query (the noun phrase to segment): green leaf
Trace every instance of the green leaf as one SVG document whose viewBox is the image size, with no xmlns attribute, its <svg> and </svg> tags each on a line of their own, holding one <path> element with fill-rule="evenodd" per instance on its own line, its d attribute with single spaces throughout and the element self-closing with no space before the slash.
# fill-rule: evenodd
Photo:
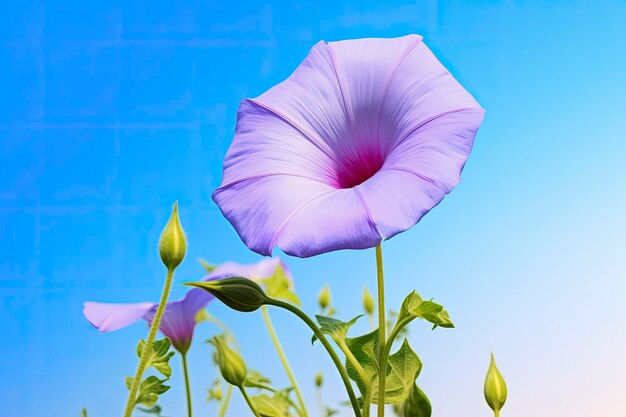
<svg viewBox="0 0 626 417">
<path fill-rule="evenodd" d="M 210 273 L 214 271 L 217 267 L 217 266 L 208 262 L 204 259 L 202 258 L 198 258 L 198 261 L 203 268 L 204 268 L 207 273 Z"/>
<path fill-rule="evenodd" d="M 331 417 L 337 414 L 339 414 L 339 410 L 337 410 L 327 406 L 325 409 L 325 417 Z"/>
<path fill-rule="evenodd" d="M 378 395 L 378 382 L 379 366 L 377 358 L 378 350 L 378 329 L 367 334 L 354 338 L 347 338 L 346 343 L 350 351 L 363 370 L 364 378 L 360 376 L 350 361 L 346 361 L 346 366 L 349 377 L 356 382 L 361 394 L 366 398 L 368 393 L 371 394 L 372 403 L 376 404 Z M 411 348 L 406 338 L 399 350 L 388 357 L 385 391 L 385 404 L 399 404 L 407 398 L 413 385 L 421 370 L 422 364 L 419 358 Z"/>
<path fill-rule="evenodd" d="M 422 369 L 422 364 L 419 358 L 411 348 L 406 338 L 399 350 L 395 353 L 389 356 L 387 368 L 388 372 L 386 377 L 385 390 L 385 403 L 390 404 L 396 404 L 405 400 L 409 395 L 410 391 Z M 372 402 L 376 404 L 378 395 L 378 378 L 373 380 L 372 391 Z"/>
<path fill-rule="evenodd" d="M 88 412 L 86 408 L 82 408 L 80 412 L 80 417 L 88 417 Z"/>
<path fill-rule="evenodd" d="M 203 309 L 198 310 L 194 318 L 196 325 L 201 323 L 205 321 L 211 321 L 212 318 L 205 308 L 201 308 Z"/>
<path fill-rule="evenodd" d="M 214 400 L 218 401 L 218 402 L 222 400 L 223 395 L 222 390 L 222 385 L 221 380 L 220 378 L 216 378 L 212 383 L 211 387 L 207 390 L 207 402 L 211 402 Z"/>
<path fill-rule="evenodd" d="M 170 351 L 171 343 L 168 338 L 164 338 L 164 339 L 153 342 L 150 353 L 148 357 L 147 366 L 151 366 L 163 375 L 168 378 L 171 376 L 171 368 L 168 362 L 171 357 L 174 356 L 175 352 Z M 145 342 L 142 338 L 137 345 L 137 355 L 141 358 L 143 351 L 145 348 Z"/>
<path fill-rule="evenodd" d="M 345 344 L 351 353 L 363 370 L 363 375 L 362 377 L 351 361 L 346 360 L 346 367 L 349 377 L 356 382 L 360 392 L 364 395 L 369 388 L 371 388 L 372 382 L 377 377 L 379 367 L 377 357 L 379 346 L 378 329 L 364 335 L 353 338 L 345 338 Z"/>
<path fill-rule="evenodd" d="M 414 291 L 406 297 L 402 304 L 394 330 L 398 331 L 416 318 L 421 318 L 431 323 L 436 327 L 441 327 L 452 328 L 454 326 L 450 319 L 447 311 L 441 305 L 429 300 L 424 300 Z"/>
<path fill-rule="evenodd" d="M 315 315 L 316 318 L 320 327 L 320 330 L 325 334 L 331 337 L 338 345 L 344 342 L 347 336 L 347 333 L 350 327 L 356 323 L 356 322 L 362 315 L 357 316 L 348 322 L 344 322 L 336 319 L 319 315 Z M 312 338 L 312 344 L 318 339 L 314 334 Z"/>
<path fill-rule="evenodd" d="M 251 397 L 250 399 L 256 411 L 263 417 L 290 417 L 293 415 L 289 413 L 290 404 L 284 393 L 278 393 L 271 397 L 265 394 L 263 394 Z"/>
<path fill-rule="evenodd" d="M 288 301 L 297 306 L 302 305 L 298 297 L 293 290 L 293 284 L 287 277 L 281 264 L 279 263 L 272 276 L 261 281 L 264 285 L 266 295 L 272 298 L 281 299 Z"/>
<path fill-rule="evenodd" d="M 170 387 L 163 384 L 168 380 L 166 379 L 162 380 L 155 376 L 151 375 L 146 378 L 140 385 L 139 389 L 139 393 L 136 400 L 135 399 L 135 404 L 139 404 L 143 405 L 147 407 L 152 407 L 156 404 L 159 395 L 167 391 Z M 130 379 L 132 383 L 132 378 L 130 378 Z"/>
<path fill-rule="evenodd" d="M 409 395 L 401 405 L 399 415 L 401 417 L 431 417 L 432 409 L 430 402 L 426 396 L 417 385 L 413 384 L 410 391 Z"/>
<path fill-rule="evenodd" d="M 247 373 L 246 378 L 244 382 L 244 386 L 246 387 L 263 389 L 273 391 L 270 379 L 265 377 L 257 371 L 252 370 Z"/>
<path fill-rule="evenodd" d="M 162 408 L 158 405 L 156 405 L 150 408 L 146 408 L 138 407 L 137 410 L 147 414 L 153 414 L 157 417 L 165 417 L 161 414 L 162 412 Z"/>
</svg>

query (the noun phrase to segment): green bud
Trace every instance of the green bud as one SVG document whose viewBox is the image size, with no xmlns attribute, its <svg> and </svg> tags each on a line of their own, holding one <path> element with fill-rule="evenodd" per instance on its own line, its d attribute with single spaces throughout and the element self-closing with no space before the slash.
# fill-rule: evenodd
<svg viewBox="0 0 626 417">
<path fill-rule="evenodd" d="M 319 293 L 318 296 L 318 303 L 322 310 L 326 309 L 330 304 L 331 298 L 331 294 L 330 289 L 328 285 L 325 285 Z"/>
<path fill-rule="evenodd" d="M 172 213 L 160 236 L 159 245 L 159 251 L 162 261 L 168 269 L 173 270 L 182 262 L 186 252 L 186 239 L 185 234 L 181 226 L 178 214 L 178 203 L 175 202 Z"/>
<path fill-rule="evenodd" d="M 233 386 L 241 387 L 246 379 L 247 371 L 245 363 L 239 354 L 238 354 L 229 347 L 221 337 L 215 336 L 209 341 L 216 347 L 216 357 L 220 371 L 224 379 Z"/>
<path fill-rule="evenodd" d="M 363 292 L 362 300 L 364 309 L 368 315 L 372 315 L 373 314 L 375 305 L 374 300 L 372 295 L 367 288 L 368 287 L 364 287 Z"/>
<path fill-rule="evenodd" d="M 320 388 L 323 384 L 323 374 L 320 372 L 318 372 L 315 376 L 315 384 L 317 388 Z"/>
<path fill-rule="evenodd" d="M 212 281 L 187 283 L 184 285 L 197 287 L 205 290 L 209 292 L 230 308 L 242 312 L 250 312 L 255 311 L 270 300 L 258 284 L 248 278 L 234 277 Z"/>
<path fill-rule="evenodd" d="M 497 368 L 495 362 L 494 357 L 492 352 L 490 365 L 486 377 L 484 387 L 484 392 L 485 398 L 488 404 L 493 411 L 498 416 L 501 409 L 505 403 L 507 396 L 507 388 L 504 380 Z"/>
<path fill-rule="evenodd" d="M 214 380 L 212 386 L 208 390 L 207 401 L 211 402 L 213 400 L 221 401 L 223 396 L 222 389 L 222 385 L 219 379 L 215 379 L 217 380 Z"/>
</svg>

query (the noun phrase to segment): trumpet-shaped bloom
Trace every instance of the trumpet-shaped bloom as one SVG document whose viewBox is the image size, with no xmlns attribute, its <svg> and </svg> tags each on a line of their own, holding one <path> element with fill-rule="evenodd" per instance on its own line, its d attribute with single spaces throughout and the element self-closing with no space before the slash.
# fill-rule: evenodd
<svg viewBox="0 0 626 417">
<path fill-rule="evenodd" d="M 223 183 L 213 194 L 213 198 L 249 249 L 269 256 L 276 245 L 290 255 L 305 257 L 340 249 L 362 249 L 371 247 L 413 226 L 449 192 L 459 183 L 461 171 L 471 150 L 476 132 L 483 119 L 484 110 L 437 59 L 416 34 L 392 39 L 360 39 L 316 44 L 306 58 L 289 78 L 256 98 L 244 100 L 239 107 L 236 132 L 224 162 Z"/>
<path fill-rule="evenodd" d="M 211 294 L 198 288 L 194 288 L 187 292 L 185 296 L 179 300 L 168 302 L 160 326 L 162 333 L 170 339 L 174 347 L 181 353 L 186 353 L 191 343 L 196 323 L 196 314 L 202 309 L 214 298 Z M 97 329 L 102 332 L 109 332 L 121 329 L 142 319 L 151 324 L 159 304 L 150 302 L 130 303 L 119 304 L 94 302 L 89 301 L 84 303 L 83 312 L 87 320 Z M 256 280 L 270 278 L 280 264 L 287 276 L 291 281 L 291 274 L 285 264 L 278 258 L 270 258 L 254 264 L 240 264 L 233 262 L 227 262 L 219 266 L 204 278 L 204 280 L 215 280 L 230 276 L 240 276 Z"/>
</svg>

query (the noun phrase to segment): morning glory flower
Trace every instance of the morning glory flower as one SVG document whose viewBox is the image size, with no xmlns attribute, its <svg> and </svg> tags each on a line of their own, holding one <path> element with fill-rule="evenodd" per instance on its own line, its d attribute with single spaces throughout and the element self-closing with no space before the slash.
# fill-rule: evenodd
<svg viewBox="0 0 626 417">
<path fill-rule="evenodd" d="M 213 198 L 248 247 L 259 254 L 270 255 L 276 245 L 287 254 L 304 257 L 340 249 L 363 249 L 373 247 L 414 225 L 459 183 L 461 171 L 471 150 L 476 132 L 482 121 L 484 110 L 437 59 L 417 34 L 391 39 L 362 39 L 333 42 L 318 42 L 289 78 L 256 98 L 244 100 L 239 107 L 235 136 L 225 158 L 222 184 L 213 194 Z"/>
<path fill-rule="evenodd" d="M 160 325 L 161 332 L 171 340 L 173 346 L 181 353 L 186 353 L 191 343 L 196 323 L 195 319 L 198 312 L 208 304 L 214 297 L 204 291 L 192 289 L 181 299 L 167 303 L 165 312 Z M 89 301 L 84 303 L 83 312 L 88 321 L 97 329 L 102 332 L 109 332 L 121 329 L 142 319 L 146 320 L 150 325 L 156 311 L 158 304 L 148 302 L 119 304 L 94 302 Z"/>
<path fill-rule="evenodd" d="M 191 343 L 196 323 L 196 314 L 215 298 L 211 294 L 198 288 L 193 288 L 181 299 L 167 303 L 164 315 L 160 325 L 161 332 L 171 340 L 173 346 L 181 353 L 186 353 Z M 87 320 L 98 330 L 102 332 L 108 332 L 115 331 L 128 326 L 142 319 L 150 323 L 154 317 L 158 304 L 149 302 L 114 304 L 116 303 L 84 302 L 83 312 Z M 227 262 L 220 265 L 202 280 L 206 281 L 215 280 L 231 276 L 238 276 L 256 280 L 260 280 L 271 277 L 280 264 L 288 280 L 292 280 L 291 273 L 285 264 L 278 258 L 269 258 L 253 264 L 240 264 L 233 262 Z"/>
</svg>

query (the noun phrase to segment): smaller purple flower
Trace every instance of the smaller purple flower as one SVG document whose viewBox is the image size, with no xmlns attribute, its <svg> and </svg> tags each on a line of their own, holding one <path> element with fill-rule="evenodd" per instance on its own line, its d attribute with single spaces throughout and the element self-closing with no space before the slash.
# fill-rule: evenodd
<svg viewBox="0 0 626 417">
<path fill-rule="evenodd" d="M 194 288 L 187 292 L 183 298 L 167 303 L 164 315 L 160 325 L 161 332 L 170 339 L 176 350 L 184 354 L 189 348 L 192 340 L 196 322 L 197 313 L 215 298 L 209 293 L 198 288 Z M 88 301 L 84 303 L 83 313 L 92 326 L 102 332 L 112 332 L 128 326 L 142 319 L 146 320 L 150 325 L 159 304 L 150 302 L 128 303 L 105 303 Z M 292 277 L 290 272 L 284 263 L 278 258 L 269 258 L 253 264 L 240 264 L 233 262 L 225 262 L 202 279 L 206 281 L 219 279 L 229 276 L 241 276 L 254 280 L 258 280 L 271 277 L 280 264 L 291 282 Z"/>
<path fill-rule="evenodd" d="M 206 292 L 198 289 L 192 289 L 181 299 L 167 303 L 166 309 L 160 325 L 161 332 L 170 339 L 174 347 L 181 353 L 186 353 L 192 341 L 198 311 L 205 307 L 214 297 Z M 147 302 L 119 304 L 94 302 L 89 301 L 84 303 L 83 313 L 89 322 L 98 330 L 102 332 L 109 332 L 119 330 L 144 318 L 150 325 L 159 304 Z"/>
</svg>

